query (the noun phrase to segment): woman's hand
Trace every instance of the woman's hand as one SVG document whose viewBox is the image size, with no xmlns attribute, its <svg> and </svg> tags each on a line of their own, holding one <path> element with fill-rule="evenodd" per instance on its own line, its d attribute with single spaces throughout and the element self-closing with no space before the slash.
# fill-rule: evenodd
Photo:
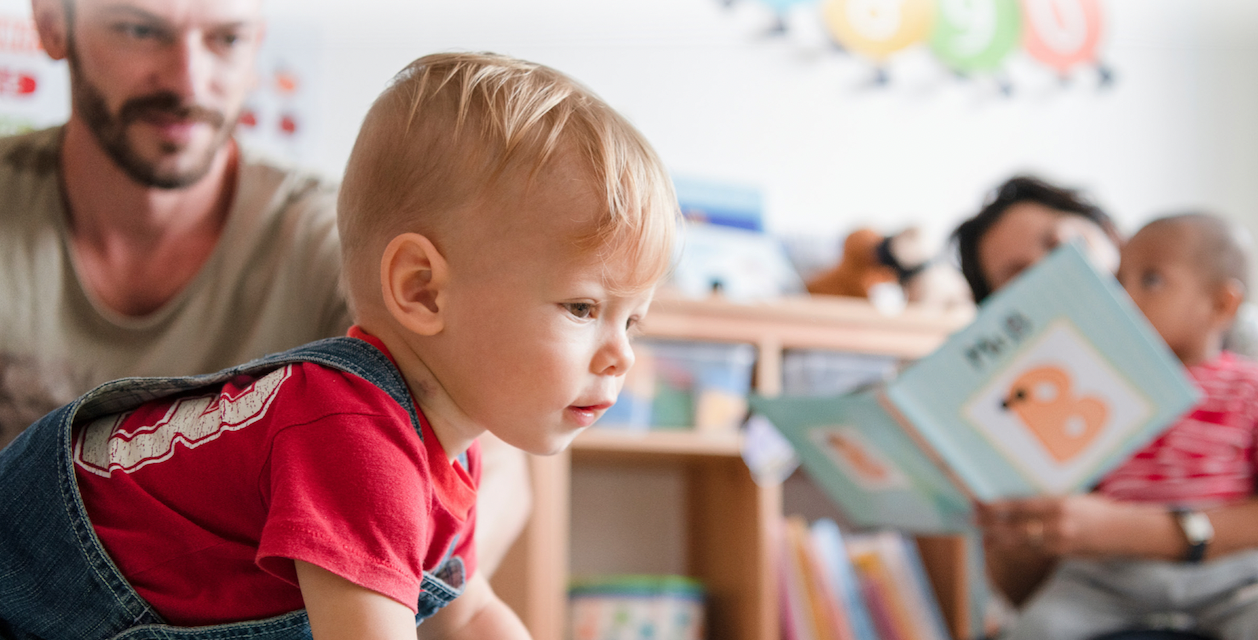
<svg viewBox="0 0 1258 640">
<path fill-rule="evenodd" d="M 1061 557 L 1103 558 L 1116 557 L 1172 561 L 1182 560 L 1188 550 L 1187 540 L 1174 516 L 1162 504 L 1117 501 L 1093 493 L 1063 497 L 1037 497 L 976 504 L 976 521 L 983 532 L 989 571 L 997 584 L 1016 605 L 1033 592 L 1048 569 Z M 1210 509 L 1205 512 L 1212 523 L 1216 535 L 1205 551 L 1208 559 L 1258 547 L 1258 498 L 1250 498 L 1244 501 Z"/>
<path fill-rule="evenodd" d="M 1030 548 L 1046 556 L 1103 557 L 1113 555 L 1128 555 L 1131 540 L 1123 538 L 1131 527 L 1134 514 L 1128 504 L 1118 502 L 1097 494 L 1082 494 L 1062 497 L 1041 497 L 1007 500 L 977 505 L 978 522 L 988 545 L 1003 548 Z"/>
<path fill-rule="evenodd" d="M 1119 503 L 1094 494 L 1065 497 L 1039 497 L 976 504 L 977 523 L 983 532 L 987 568 L 992 581 L 1014 605 L 1020 606 L 1035 593 L 1062 556 L 1107 556 L 1115 545 L 1108 532 L 1114 528 L 1114 512 Z"/>
</svg>

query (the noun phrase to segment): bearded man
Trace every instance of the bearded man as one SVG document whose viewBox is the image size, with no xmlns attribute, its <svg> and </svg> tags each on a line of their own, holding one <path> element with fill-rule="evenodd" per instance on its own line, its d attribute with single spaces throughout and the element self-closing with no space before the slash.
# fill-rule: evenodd
<svg viewBox="0 0 1258 640">
<path fill-rule="evenodd" d="M 52 58 L 68 60 L 71 82 L 71 114 L 64 126 L 0 140 L 0 448 L 41 415 L 105 381 L 126 376 L 174 376 L 210 372 L 321 338 L 344 334 L 350 319 L 338 286 L 340 268 L 335 219 L 335 190 L 317 179 L 271 166 L 241 150 L 231 135 L 246 98 L 255 83 L 255 58 L 265 30 L 259 0 L 32 0 L 33 15 L 45 50 Z M 482 567 L 492 568 L 522 527 L 530 505 L 524 455 L 498 441 L 486 444 L 478 534 Z"/>
</svg>

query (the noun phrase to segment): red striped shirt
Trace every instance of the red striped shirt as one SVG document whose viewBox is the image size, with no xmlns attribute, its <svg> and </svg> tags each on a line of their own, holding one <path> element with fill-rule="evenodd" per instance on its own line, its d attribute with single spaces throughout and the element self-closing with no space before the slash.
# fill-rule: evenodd
<svg viewBox="0 0 1258 640">
<path fill-rule="evenodd" d="M 1203 399 L 1191 412 L 1102 480 L 1097 489 L 1103 494 L 1117 500 L 1154 502 L 1175 505 L 1201 507 L 1242 500 L 1254 493 L 1258 446 L 1258 364 L 1224 351 L 1217 359 L 1188 368 L 1189 374 L 1203 394 Z"/>
</svg>

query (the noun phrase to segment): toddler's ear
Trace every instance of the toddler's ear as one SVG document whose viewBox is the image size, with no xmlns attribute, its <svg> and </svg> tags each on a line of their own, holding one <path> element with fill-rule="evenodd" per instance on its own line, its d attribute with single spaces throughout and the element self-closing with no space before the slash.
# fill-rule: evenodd
<svg viewBox="0 0 1258 640">
<path fill-rule="evenodd" d="M 1214 309 L 1217 317 L 1229 324 L 1233 320 L 1245 298 L 1245 285 L 1240 281 L 1233 278 L 1218 286 L 1214 298 Z"/>
<path fill-rule="evenodd" d="M 446 298 L 446 288 L 448 281 L 448 263 L 427 237 L 416 233 L 405 233 L 394 238 L 386 247 L 381 262 L 381 285 L 385 306 L 396 321 L 412 333 L 428 336 L 438 334 L 445 324 L 442 311 Z"/>
</svg>

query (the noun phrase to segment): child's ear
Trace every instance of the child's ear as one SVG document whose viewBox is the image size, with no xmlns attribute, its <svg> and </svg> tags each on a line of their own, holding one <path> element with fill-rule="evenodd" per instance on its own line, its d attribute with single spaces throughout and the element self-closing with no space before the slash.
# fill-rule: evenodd
<svg viewBox="0 0 1258 640">
<path fill-rule="evenodd" d="M 444 325 L 443 307 L 446 299 L 446 288 L 448 281 L 448 264 L 432 242 L 426 236 L 415 233 L 405 233 L 394 238 L 386 247 L 381 262 L 381 274 L 382 292 L 385 305 L 395 320 L 412 333 L 429 336 L 440 332 Z"/>
<path fill-rule="evenodd" d="M 1228 280 L 1217 288 L 1214 298 L 1214 309 L 1217 317 L 1225 320 L 1230 324 L 1234 318 L 1245 298 L 1245 285 L 1240 281 L 1233 278 Z"/>
</svg>

